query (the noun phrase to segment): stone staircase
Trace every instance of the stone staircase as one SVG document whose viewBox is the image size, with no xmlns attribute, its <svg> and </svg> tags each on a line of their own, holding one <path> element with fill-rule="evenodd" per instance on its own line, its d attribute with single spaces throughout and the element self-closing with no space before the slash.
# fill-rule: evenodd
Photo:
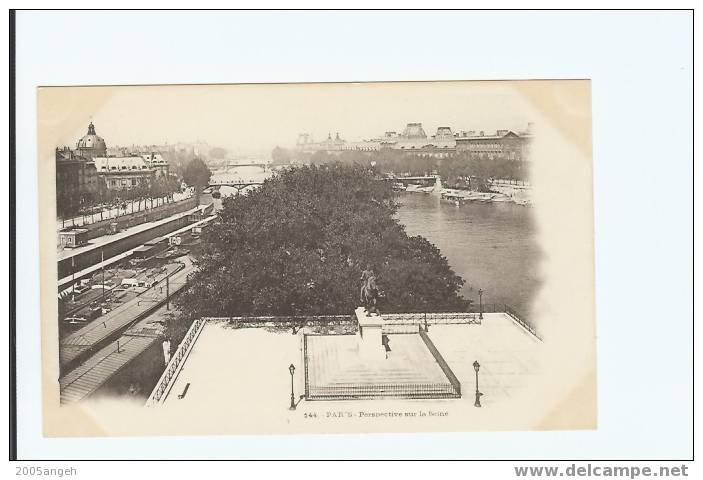
<svg viewBox="0 0 703 480">
<path fill-rule="evenodd" d="M 390 349 L 387 358 L 371 362 L 358 355 L 356 336 L 306 336 L 308 359 L 307 385 L 306 396 L 308 400 L 395 398 L 456 398 L 460 396 L 426 347 L 421 338 L 416 334 L 392 334 L 388 336 Z"/>
</svg>

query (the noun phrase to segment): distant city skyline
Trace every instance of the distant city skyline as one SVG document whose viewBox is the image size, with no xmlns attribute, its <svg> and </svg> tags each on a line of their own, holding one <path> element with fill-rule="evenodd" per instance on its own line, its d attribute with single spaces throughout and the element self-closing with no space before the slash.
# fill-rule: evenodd
<svg viewBox="0 0 703 480">
<path fill-rule="evenodd" d="M 355 141 L 382 136 L 387 131 L 402 132 L 408 123 L 420 122 L 428 136 L 434 135 L 438 127 L 450 127 L 452 131 L 473 130 L 491 132 L 502 129 L 520 131 L 535 120 L 534 109 L 527 98 L 515 86 L 516 82 L 425 82 L 419 83 L 373 83 L 351 84 L 212 85 L 137 87 L 62 87 L 41 89 L 41 94 L 49 97 L 55 106 L 52 111 L 63 124 L 58 126 L 63 145 L 73 146 L 85 134 L 88 124 L 93 121 L 98 135 L 105 139 L 108 147 L 204 141 L 213 146 L 223 147 L 236 154 L 267 154 L 276 146 L 293 148 L 300 133 L 309 133 L 317 141 L 339 134 L 346 141 Z M 69 119 L 60 105 L 64 103 L 71 108 Z"/>
</svg>

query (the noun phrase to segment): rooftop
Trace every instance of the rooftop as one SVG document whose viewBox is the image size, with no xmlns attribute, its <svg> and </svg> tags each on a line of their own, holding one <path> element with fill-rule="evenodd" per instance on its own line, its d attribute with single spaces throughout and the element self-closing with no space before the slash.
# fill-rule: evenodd
<svg viewBox="0 0 703 480">
<path fill-rule="evenodd" d="M 87 134 L 82 137 L 77 143 L 77 149 L 95 149 L 103 151 L 106 149 L 106 144 L 103 138 L 97 135 L 95 129 L 94 124 L 90 121 Z"/>
<path fill-rule="evenodd" d="M 93 160 L 98 171 L 99 172 L 116 172 L 150 170 L 149 164 L 140 156 L 129 156 L 127 157 L 94 157 Z"/>
<path fill-rule="evenodd" d="M 455 133 L 455 139 L 458 141 L 489 140 L 496 140 L 511 136 L 516 137 L 530 137 L 526 134 L 518 134 L 512 131 L 506 130 L 500 130 L 495 132 L 495 134 L 487 135 L 482 131 L 478 134 L 474 131 L 464 131 Z"/>
<path fill-rule="evenodd" d="M 151 152 L 149 153 L 140 153 L 139 156 L 143 158 L 145 162 L 149 165 L 156 166 L 161 166 L 169 164 L 163 157 L 161 153 L 155 152 Z"/>
</svg>

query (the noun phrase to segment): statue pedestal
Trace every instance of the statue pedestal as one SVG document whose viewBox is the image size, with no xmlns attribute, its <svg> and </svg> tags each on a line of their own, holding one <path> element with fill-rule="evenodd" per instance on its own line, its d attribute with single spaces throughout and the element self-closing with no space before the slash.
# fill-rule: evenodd
<svg viewBox="0 0 703 480">
<path fill-rule="evenodd" d="M 358 348 L 359 354 L 363 359 L 370 360 L 385 360 L 385 348 L 382 342 L 382 334 L 383 318 L 378 314 L 369 314 L 362 306 L 354 310 L 359 324 L 358 343 Z"/>
</svg>

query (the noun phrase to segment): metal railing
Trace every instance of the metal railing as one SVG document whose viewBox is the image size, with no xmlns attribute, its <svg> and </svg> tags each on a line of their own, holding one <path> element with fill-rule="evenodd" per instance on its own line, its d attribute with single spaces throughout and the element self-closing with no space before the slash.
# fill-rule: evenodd
<svg viewBox="0 0 703 480">
<path fill-rule="evenodd" d="M 471 306 L 472 310 L 471 309 L 472 313 L 479 313 L 479 311 L 483 313 L 505 313 L 508 304 L 498 303 L 482 303 L 481 305 L 475 304 Z"/>
<path fill-rule="evenodd" d="M 505 305 L 505 313 L 510 316 L 513 320 L 524 328 L 539 340 L 542 340 L 542 338 L 537 332 L 535 328 L 530 324 L 521 318 L 520 317 L 517 312 L 507 305 Z"/>
<path fill-rule="evenodd" d="M 473 305 L 474 311 L 481 308 L 482 313 L 503 313 L 509 316 L 517 323 L 538 339 L 542 341 L 542 338 L 536 329 L 522 313 L 518 313 L 516 309 L 507 304 L 501 303 L 487 303 L 489 304 L 484 304 L 480 307 L 477 305 Z"/>
<path fill-rule="evenodd" d="M 454 324 L 472 324 L 481 325 L 481 320 L 478 313 L 470 312 L 438 312 L 394 313 L 385 313 L 381 313 L 385 325 L 431 325 Z"/>
<path fill-rule="evenodd" d="M 176 377 L 182 366 L 185 359 L 194 343 L 207 321 L 207 317 L 202 317 L 193 322 L 164 371 L 147 401 L 145 406 L 151 406 L 161 402 L 167 394 L 171 386 L 171 381 Z"/>
<path fill-rule="evenodd" d="M 340 324 L 354 322 L 356 317 L 353 315 L 302 315 L 298 316 L 244 316 L 222 317 L 213 317 L 212 320 L 222 321 L 226 321 L 236 328 L 247 327 L 276 326 L 301 328 L 305 326 L 322 326 L 334 323 Z"/>
<path fill-rule="evenodd" d="M 330 327 L 339 326 L 346 327 L 342 333 L 349 333 L 348 330 L 356 330 L 357 324 L 356 315 L 340 315 L 335 314 L 331 315 L 272 316 L 250 316 L 212 317 L 207 320 L 226 322 L 235 328 L 269 327 L 301 329 L 305 327 L 313 328 L 318 327 Z M 404 326 L 411 326 L 426 327 L 429 325 L 468 324 L 481 325 L 480 313 L 474 312 L 423 312 L 385 313 L 381 312 L 384 322 L 384 333 L 404 332 L 417 331 L 415 328 L 403 329 Z"/>
<path fill-rule="evenodd" d="M 457 397 L 461 397 L 461 384 L 449 366 L 431 340 L 426 332 L 420 329 L 419 334 L 421 338 L 451 384 Z"/>
<path fill-rule="evenodd" d="M 310 386 L 306 394 L 306 400 L 340 400 L 386 398 L 392 397 L 409 399 L 438 398 L 458 398 L 459 396 L 449 382 L 442 383 L 381 383 L 369 384 L 343 383 L 331 385 Z"/>
<path fill-rule="evenodd" d="M 245 186 L 254 185 L 262 185 L 264 180 L 258 179 L 233 179 L 231 180 L 211 180 L 209 183 L 210 186 L 224 186 L 247 185 Z"/>
<path fill-rule="evenodd" d="M 309 367 L 307 347 L 307 335 L 304 335 L 302 339 L 303 347 L 304 376 L 304 394 L 305 398 L 309 398 L 310 393 L 309 382 Z"/>
</svg>

